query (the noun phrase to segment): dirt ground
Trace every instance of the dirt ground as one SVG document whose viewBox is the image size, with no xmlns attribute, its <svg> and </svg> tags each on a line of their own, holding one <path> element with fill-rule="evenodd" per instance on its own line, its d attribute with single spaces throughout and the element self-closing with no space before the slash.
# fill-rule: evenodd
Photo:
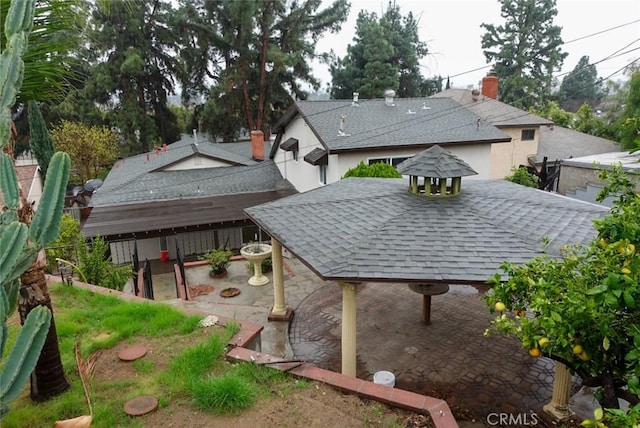
<svg viewBox="0 0 640 428">
<path fill-rule="evenodd" d="M 147 427 L 248 427 L 253 428 L 263 426 L 294 427 L 427 427 L 432 427 L 429 417 L 397 409 L 392 409 L 378 402 L 361 399 L 357 396 L 345 394 L 321 383 L 310 382 L 305 386 L 276 391 L 272 396 L 258 399 L 252 407 L 237 415 L 222 416 L 200 411 L 183 400 L 169 400 L 167 404 L 146 415 L 135 417 L 135 421 Z M 136 371 L 131 363 L 119 361 L 118 352 L 133 343 L 120 343 L 114 348 L 102 351 L 97 357 L 91 383 L 96 383 L 129 379 L 144 376 Z M 135 345 L 145 346 L 149 351 L 144 358 L 153 363 L 155 371 L 165 369 L 168 361 L 182 348 L 191 344 L 183 339 L 165 338 L 158 339 L 136 338 Z"/>
</svg>

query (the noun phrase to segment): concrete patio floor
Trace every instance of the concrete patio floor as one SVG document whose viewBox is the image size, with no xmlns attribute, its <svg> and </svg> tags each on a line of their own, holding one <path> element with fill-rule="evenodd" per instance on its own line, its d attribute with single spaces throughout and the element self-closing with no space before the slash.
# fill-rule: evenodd
<svg viewBox="0 0 640 428">
<path fill-rule="evenodd" d="M 384 369 L 395 374 L 396 387 L 446 400 L 451 407 L 463 409 L 484 421 L 488 414 L 497 412 L 520 413 L 541 412 L 541 407 L 551 400 L 554 362 L 546 358 L 531 358 L 515 339 L 501 336 L 484 337 L 483 332 L 489 325 L 491 317 L 479 291 L 470 286 L 451 286 L 451 292 L 433 298 L 430 325 L 421 323 L 422 297 L 400 284 L 366 283 L 357 287 L 357 373 L 359 378 L 371 380 L 375 372 Z M 245 320 L 264 325 L 262 336 L 262 352 L 279 357 L 302 359 L 329 370 L 340 372 L 341 302 L 341 288 L 334 282 L 324 282 L 296 259 L 285 259 L 284 273 L 286 304 L 296 312 L 291 323 L 266 321 L 273 302 L 273 282 L 259 288 L 246 284 L 250 275 L 245 261 L 232 261 L 227 278 L 211 279 L 208 266 L 186 269 L 186 276 L 189 287 L 212 286 L 213 290 L 187 303 L 175 298 L 174 273 L 154 274 L 154 292 L 156 299 L 240 320 Z M 572 408 L 580 417 L 591 416 L 596 403 L 590 394 L 581 393 L 572 397 Z M 242 293 L 234 298 L 221 298 L 219 292 L 226 287 L 238 287 Z"/>
</svg>

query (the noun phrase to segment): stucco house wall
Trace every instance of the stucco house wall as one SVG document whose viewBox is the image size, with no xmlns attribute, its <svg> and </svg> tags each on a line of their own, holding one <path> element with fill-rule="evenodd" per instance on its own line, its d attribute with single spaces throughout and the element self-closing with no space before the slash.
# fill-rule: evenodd
<svg viewBox="0 0 640 428">
<path fill-rule="evenodd" d="M 528 126 L 526 127 L 500 127 L 500 129 L 512 138 L 511 142 L 503 143 L 493 143 L 491 149 L 491 166 L 488 175 L 488 179 L 503 179 L 510 174 L 512 166 L 525 165 L 529 164 L 529 157 L 535 155 L 538 151 L 539 132 L 540 126 Z M 534 140 L 522 141 L 522 131 L 526 129 L 535 131 Z"/>
</svg>

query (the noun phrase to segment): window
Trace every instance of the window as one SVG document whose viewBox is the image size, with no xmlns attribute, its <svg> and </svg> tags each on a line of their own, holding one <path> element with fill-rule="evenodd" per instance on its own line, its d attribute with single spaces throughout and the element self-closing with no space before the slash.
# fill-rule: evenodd
<svg viewBox="0 0 640 428">
<path fill-rule="evenodd" d="M 370 158 L 368 161 L 368 165 L 372 165 L 378 163 L 385 163 L 389 164 L 390 162 L 390 158 Z"/>
<path fill-rule="evenodd" d="M 412 156 L 398 156 L 396 157 L 372 158 L 368 159 L 368 165 L 372 165 L 376 163 L 383 163 L 390 164 L 394 166 L 398 165 L 405 160 L 411 157 Z"/>
<path fill-rule="evenodd" d="M 326 185 L 327 183 L 327 165 L 319 165 L 319 179 L 321 184 Z"/>
<path fill-rule="evenodd" d="M 535 130 L 533 129 L 524 129 L 526 130 L 522 130 L 521 139 L 523 141 L 530 141 L 535 139 Z"/>
</svg>

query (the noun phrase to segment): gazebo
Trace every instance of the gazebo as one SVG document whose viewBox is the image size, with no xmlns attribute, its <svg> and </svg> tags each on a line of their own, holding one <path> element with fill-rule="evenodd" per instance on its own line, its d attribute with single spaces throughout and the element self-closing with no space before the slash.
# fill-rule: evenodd
<svg viewBox="0 0 640 428">
<path fill-rule="evenodd" d="M 409 284 L 427 291 L 429 287 L 453 284 L 481 285 L 496 272 L 505 260 L 521 263 L 546 252 L 555 253 L 566 244 L 585 243 L 595 235 L 591 221 L 606 215 L 608 208 L 499 180 L 467 180 L 462 186 L 462 177 L 475 174 L 469 165 L 438 146 L 434 146 L 399 165 L 399 171 L 410 176 L 405 179 L 349 178 L 311 191 L 246 209 L 246 214 L 272 237 L 274 274 L 274 306 L 269 319 L 290 319 L 291 311 L 285 304 L 281 252 L 283 246 L 322 279 L 336 281 L 342 289 L 342 374 L 356 376 L 356 289 L 362 282 L 377 282 Z M 543 248 L 541 238 L 548 238 L 548 246 Z"/>
</svg>

